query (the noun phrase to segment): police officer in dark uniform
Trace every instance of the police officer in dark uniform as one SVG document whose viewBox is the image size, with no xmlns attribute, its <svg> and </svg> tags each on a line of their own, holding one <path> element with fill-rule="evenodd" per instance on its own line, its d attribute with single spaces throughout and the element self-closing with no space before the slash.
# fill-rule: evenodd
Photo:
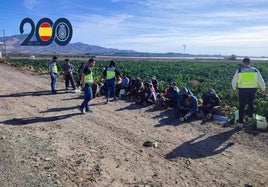
<svg viewBox="0 0 268 187">
<path fill-rule="evenodd" d="M 94 81 L 93 77 L 93 73 L 92 70 L 95 65 L 95 60 L 92 58 L 91 57 L 88 61 L 88 65 L 84 68 L 82 75 L 82 79 L 81 84 L 82 89 L 84 92 L 84 100 L 80 106 L 79 109 L 81 112 L 81 113 L 85 114 L 87 112 L 93 112 L 90 108 L 88 103 L 92 98 L 93 97 L 92 92 L 92 86 Z"/>
<path fill-rule="evenodd" d="M 49 72 L 51 79 L 51 88 L 52 94 L 56 94 L 57 93 L 56 88 L 57 76 L 58 72 L 57 63 L 56 63 L 58 59 L 57 55 L 56 57 L 55 55 L 49 63 Z"/>
<path fill-rule="evenodd" d="M 115 67 L 115 61 L 113 60 L 111 60 L 109 66 L 106 67 L 103 72 L 103 76 L 105 77 L 106 81 L 105 80 L 106 92 L 106 103 L 109 103 L 109 99 L 111 95 L 116 99 L 116 78 L 120 77 L 120 73 L 119 72 Z"/>
<path fill-rule="evenodd" d="M 248 118 L 249 122 L 253 122 L 254 102 L 256 97 L 257 89 L 257 88 L 261 87 L 261 93 L 264 97 L 266 86 L 265 88 L 265 83 L 258 69 L 255 68 L 250 65 L 250 59 L 248 58 L 244 58 L 243 61 L 243 67 L 237 69 L 233 77 L 232 82 L 232 88 L 234 93 L 238 93 L 237 92 L 238 89 L 239 101 L 239 121 L 236 127 L 243 128 L 244 110 L 246 105 L 248 105 Z"/>
</svg>

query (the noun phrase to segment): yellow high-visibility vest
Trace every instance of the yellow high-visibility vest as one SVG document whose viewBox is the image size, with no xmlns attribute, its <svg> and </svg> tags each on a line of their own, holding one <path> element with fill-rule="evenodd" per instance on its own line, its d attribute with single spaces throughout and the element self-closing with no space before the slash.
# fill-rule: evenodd
<svg viewBox="0 0 268 187">
<path fill-rule="evenodd" d="M 57 66 L 58 65 L 54 64 L 52 66 L 52 71 L 53 73 L 57 73 Z"/>
<path fill-rule="evenodd" d="M 257 72 L 253 71 L 254 72 L 242 72 L 238 73 L 237 83 L 237 87 L 240 88 L 256 88 L 260 85 L 258 85 L 258 81 Z"/>
<path fill-rule="evenodd" d="M 115 78 L 115 68 L 113 67 L 107 67 L 107 77 L 105 78 L 110 79 Z"/>
<path fill-rule="evenodd" d="M 93 78 L 93 74 L 91 70 L 91 73 L 87 74 L 85 77 L 85 82 L 88 83 L 93 83 L 94 82 Z"/>
</svg>

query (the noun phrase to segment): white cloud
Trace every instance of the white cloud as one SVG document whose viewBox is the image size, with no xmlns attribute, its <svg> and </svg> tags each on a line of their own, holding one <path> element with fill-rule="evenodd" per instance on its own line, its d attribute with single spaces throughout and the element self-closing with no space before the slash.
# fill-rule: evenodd
<svg viewBox="0 0 268 187">
<path fill-rule="evenodd" d="M 265 1 L 254 1 L 256 4 L 251 5 L 249 0 L 241 1 L 235 1 L 205 0 L 201 2 L 196 0 L 188 1 L 166 0 L 168 1 L 152 0 L 111 0 L 111 2 L 120 5 L 120 9 L 96 6 L 84 7 L 79 3 L 81 10 L 93 13 L 70 13 L 68 19 L 72 22 L 74 33 L 73 38 L 71 42 L 82 42 L 99 46 L 148 52 L 182 52 L 182 45 L 186 44 L 188 53 L 201 54 L 201 53 L 210 54 L 226 54 L 233 53 L 239 54 L 247 53 L 264 55 L 267 53 L 260 47 L 267 46 L 268 32 L 268 21 L 266 21 L 268 14 L 267 8 L 264 6 L 257 8 L 256 3 L 265 3 Z"/>
<path fill-rule="evenodd" d="M 34 10 L 34 9 L 39 3 L 39 1 L 37 0 L 24 0 L 23 3 L 24 7 L 30 10 Z"/>
<path fill-rule="evenodd" d="M 223 54 L 230 55 L 228 54 L 247 55 L 259 55 L 261 56 L 265 54 L 262 46 L 268 46 L 268 26 L 266 27 L 256 27 L 240 29 L 239 31 L 235 32 L 223 32 L 211 35 L 210 34 L 206 35 L 184 36 L 180 36 L 173 33 L 164 35 L 150 34 L 145 35 L 141 35 L 129 38 L 115 38 L 111 39 L 106 42 L 106 46 L 110 47 L 114 47 L 124 49 L 132 49 L 137 51 L 156 52 L 183 52 L 183 44 L 186 44 L 186 52 L 190 53 L 199 54 Z"/>
<path fill-rule="evenodd" d="M 73 27 L 73 31 L 74 33 L 72 41 L 87 41 L 87 43 L 96 45 L 105 46 L 106 41 L 110 41 L 114 38 L 120 38 L 126 36 L 124 35 L 128 35 L 128 31 L 129 27 L 125 24 L 123 24 L 126 20 L 132 17 L 132 15 L 122 14 L 117 15 L 113 16 L 108 16 L 89 14 L 85 14 L 87 15 L 79 16 L 75 16 L 71 18 L 72 25 Z"/>
</svg>

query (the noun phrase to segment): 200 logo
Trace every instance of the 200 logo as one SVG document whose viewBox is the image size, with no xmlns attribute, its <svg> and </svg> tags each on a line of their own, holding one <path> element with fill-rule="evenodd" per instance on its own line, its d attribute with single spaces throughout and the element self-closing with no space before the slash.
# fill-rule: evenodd
<svg viewBox="0 0 268 187">
<path fill-rule="evenodd" d="M 24 32 L 24 24 L 29 23 L 31 27 L 31 31 L 25 39 L 21 44 L 23 46 L 46 46 L 50 44 L 54 41 L 59 45 L 65 45 L 69 43 L 72 37 L 73 32 L 71 23 L 66 19 L 64 18 L 60 18 L 53 24 L 52 20 L 48 18 L 44 18 L 40 19 L 36 26 L 35 25 L 33 20 L 29 18 L 25 18 L 21 21 L 20 26 L 20 33 L 23 34 Z M 35 33 L 36 41 L 31 41 L 31 40 Z"/>
</svg>

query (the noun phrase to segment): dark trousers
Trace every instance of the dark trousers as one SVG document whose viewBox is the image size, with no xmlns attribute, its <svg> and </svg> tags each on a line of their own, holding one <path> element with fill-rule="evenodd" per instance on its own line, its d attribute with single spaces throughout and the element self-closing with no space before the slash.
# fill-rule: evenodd
<svg viewBox="0 0 268 187">
<path fill-rule="evenodd" d="M 106 95 L 107 101 L 109 100 L 110 96 L 116 97 L 116 89 L 115 91 L 116 86 L 115 79 L 108 79 L 110 80 L 106 80 Z"/>
<path fill-rule="evenodd" d="M 247 115 L 252 118 L 253 117 L 254 109 L 254 102 L 256 98 L 257 89 L 253 88 L 243 88 L 239 89 L 239 123 L 243 123 L 244 116 L 246 104 L 248 106 L 247 111 Z"/>
<path fill-rule="evenodd" d="M 71 83 L 71 84 L 74 90 L 75 88 L 76 90 L 75 82 L 74 84 L 74 79 L 72 74 L 68 75 L 65 75 L 65 85 L 67 90 L 69 86 L 70 81 Z"/>
</svg>

